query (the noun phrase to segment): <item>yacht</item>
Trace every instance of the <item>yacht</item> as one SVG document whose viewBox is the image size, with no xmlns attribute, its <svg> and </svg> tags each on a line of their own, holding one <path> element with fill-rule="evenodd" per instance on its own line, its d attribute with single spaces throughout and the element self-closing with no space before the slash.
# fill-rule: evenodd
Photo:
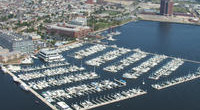
<svg viewBox="0 0 200 110">
<path fill-rule="evenodd" d="M 28 91 L 29 90 L 27 85 L 25 83 L 21 83 L 20 86 L 23 90 Z"/>
<path fill-rule="evenodd" d="M 6 69 L 7 68 L 2 65 L 1 66 L 1 71 L 2 69 L 3 73 L 8 73 L 8 70 Z"/>
<path fill-rule="evenodd" d="M 143 80 L 142 84 L 145 85 L 145 81 Z"/>
<path fill-rule="evenodd" d="M 72 109 L 64 102 L 57 102 L 57 104 L 61 110 L 74 110 Z"/>
<path fill-rule="evenodd" d="M 46 62 L 63 61 L 66 59 L 60 54 L 59 55 L 59 51 L 55 49 L 43 49 L 41 50 L 40 51 L 38 57 L 45 61 Z"/>
<path fill-rule="evenodd" d="M 136 79 L 136 76 L 128 73 L 124 73 L 126 74 L 123 74 L 123 78 L 134 79 Z"/>
<path fill-rule="evenodd" d="M 32 64 L 33 63 L 33 59 L 30 57 L 28 57 L 24 59 L 20 62 L 23 64 Z"/>
<path fill-rule="evenodd" d="M 108 37 L 108 40 L 111 41 L 115 41 L 117 39 L 111 38 L 113 37 Z"/>
<path fill-rule="evenodd" d="M 15 76 L 13 76 L 13 81 L 15 82 L 19 82 L 19 79 Z"/>
</svg>

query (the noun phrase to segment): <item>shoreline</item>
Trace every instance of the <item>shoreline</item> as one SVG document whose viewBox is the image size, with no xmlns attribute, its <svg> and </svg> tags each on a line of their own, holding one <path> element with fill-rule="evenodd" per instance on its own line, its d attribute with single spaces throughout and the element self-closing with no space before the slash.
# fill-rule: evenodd
<svg viewBox="0 0 200 110">
<path fill-rule="evenodd" d="M 178 24 L 182 24 L 193 25 L 200 26 L 200 23 L 192 22 L 187 20 L 192 19 L 188 17 L 187 18 L 183 16 L 173 17 L 169 18 L 171 17 L 156 15 L 149 15 L 141 14 L 137 16 L 140 18 L 140 21 L 147 21 L 158 22 L 173 23 Z"/>
<path fill-rule="evenodd" d="M 96 33 L 101 32 L 107 30 L 111 27 L 115 27 L 113 28 L 119 27 L 134 21 L 138 21 L 135 19 L 131 19 L 131 20 L 121 24 L 113 26 L 107 27 L 93 32 Z"/>
<path fill-rule="evenodd" d="M 138 21 L 145 21 L 158 22 L 169 23 L 178 24 L 189 25 L 200 26 L 200 24 L 192 23 L 186 23 L 176 22 L 164 21 L 150 20 L 142 19 Z"/>
<path fill-rule="evenodd" d="M 27 87 L 28 92 L 32 93 L 33 95 L 39 99 L 45 104 L 53 110 L 58 110 L 55 106 L 50 103 L 37 92 L 30 87 L 23 81 L 16 76 L 16 75 L 6 68 L 5 68 L 7 72 L 7 74 L 9 74 L 12 78 L 17 77 L 19 85 L 20 84 L 24 84 L 25 87 Z"/>
<path fill-rule="evenodd" d="M 193 25 L 200 26 L 200 24 L 193 22 L 179 22 L 167 20 L 162 20 L 150 19 L 138 17 L 142 19 L 136 19 L 138 20 L 134 19 L 129 21 L 121 24 L 120 25 L 110 26 L 112 27 L 116 28 L 114 27 L 119 27 L 127 24 L 131 22 L 138 21 L 145 21 L 158 22 L 172 23 L 176 24 L 180 24 Z M 95 31 L 93 32 L 96 33 L 108 30 L 110 27 L 109 27 Z"/>
</svg>

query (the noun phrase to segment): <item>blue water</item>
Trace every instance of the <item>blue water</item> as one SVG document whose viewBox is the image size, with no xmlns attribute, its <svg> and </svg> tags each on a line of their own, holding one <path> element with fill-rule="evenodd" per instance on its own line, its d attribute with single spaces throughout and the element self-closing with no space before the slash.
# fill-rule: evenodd
<svg viewBox="0 0 200 110">
<path fill-rule="evenodd" d="M 118 31 L 122 32 L 122 34 L 118 36 L 114 37 L 118 41 L 111 42 L 104 40 L 110 44 L 115 44 L 120 47 L 133 48 L 131 49 L 139 48 L 144 51 L 178 57 L 187 59 L 200 61 L 200 42 L 200 26 L 179 24 L 169 23 L 151 22 L 143 21 L 133 22 L 117 28 Z M 200 110 L 200 105 L 198 104 L 200 101 L 199 92 L 200 94 L 200 83 L 199 79 L 198 79 L 158 91 L 151 88 L 150 84 L 162 81 L 186 74 L 189 72 L 194 72 L 200 65 L 191 63 L 186 63 L 178 69 L 172 75 L 168 77 L 162 78 L 158 81 L 154 81 L 146 79 L 150 73 L 154 72 L 160 66 L 157 66 L 150 71 L 149 73 L 144 75 L 140 78 L 136 80 L 127 80 L 127 88 L 132 87 L 137 87 L 139 86 L 143 89 L 147 90 L 148 94 L 116 103 L 97 108 L 94 110 L 159 110 Z M 9 75 L 4 74 L 0 74 L 0 89 L 1 87 L 0 96 L 0 104 L 1 102 L 0 110 L 11 110 L 15 109 L 20 110 L 47 110 L 50 108 L 41 102 L 38 104 L 34 102 L 40 100 L 34 97 L 30 92 L 24 92 L 18 85 L 13 82 Z M 140 64 L 134 64 L 128 67 L 124 70 L 119 73 L 115 74 L 110 73 L 102 71 L 102 68 L 115 62 L 120 59 L 115 60 L 107 63 L 101 67 L 97 68 L 97 72 L 102 74 L 100 74 L 102 79 L 115 77 L 120 78 L 122 74 L 131 68 L 131 67 Z M 106 52 L 99 52 L 99 53 L 88 57 L 82 60 L 84 61 L 93 58 Z M 67 57 L 69 62 L 79 65 L 80 61 Z M 69 99 L 69 103 L 73 103 L 76 101 L 82 100 L 86 97 L 81 97 L 73 100 Z M 140 85 L 144 78 L 146 82 L 146 85 Z M 89 66 L 84 65 L 88 70 L 92 70 L 93 68 Z M 104 94 L 113 92 L 115 90 L 111 90 L 100 94 Z M 72 53 L 76 49 L 70 52 L 63 53 L 64 55 Z M 98 96 L 98 94 L 94 94 L 93 97 Z M 83 83 L 88 83 L 88 81 L 84 81 Z M 36 61 L 39 63 L 41 61 Z M 111 49 L 107 49 L 107 51 Z M 77 49 L 78 50 L 82 48 Z"/>
</svg>

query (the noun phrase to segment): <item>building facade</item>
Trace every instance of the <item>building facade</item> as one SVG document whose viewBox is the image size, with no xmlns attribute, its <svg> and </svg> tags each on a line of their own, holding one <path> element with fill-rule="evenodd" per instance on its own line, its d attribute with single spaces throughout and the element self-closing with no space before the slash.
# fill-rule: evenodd
<svg viewBox="0 0 200 110">
<path fill-rule="evenodd" d="M 47 32 L 50 34 L 54 34 L 63 35 L 67 37 L 71 37 L 78 38 L 87 36 L 92 30 L 90 27 L 86 26 L 81 26 L 68 24 L 62 23 L 62 24 L 60 23 L 58 24 L 52 25 L 48 25 L 47 28 Z"/>
<path fill-rule="evenodd" d="M 20 58 L 21 54 L 21 53 L 17 51 L 12 51 L 14 52 L 9 52 L 4 54 L 0 54 L 0 62 L 6 63 L 11 60 L 15 59 Z"/>
<path fill-rule="evenodd" d="M 9 49 L 11 51 L 17 51 L 23 53 L 21 54 L 26 54 L 34 52 L 34 48 L 35 50 L 33 42 L 30 38 L 31 37 L 25 36 L 24 36 L 14 33 L 10 32 L 0 31 L 0 45 L 5 48 Z"/>
<path fill-rule="evenodd" d="M 160 7 L 160 14 L 163 15 L 168 16 L 172 16 L 173 14 L 173 4 L 174 4 L 173 0 L 161 0 Z"/>
<path fill-rule="evenodd" d="M 87 26 L 87 18 L 85 17 L 76 17 L 78 18 L 72 19 L 70 24 L 83 26 Z"/>
</svg>

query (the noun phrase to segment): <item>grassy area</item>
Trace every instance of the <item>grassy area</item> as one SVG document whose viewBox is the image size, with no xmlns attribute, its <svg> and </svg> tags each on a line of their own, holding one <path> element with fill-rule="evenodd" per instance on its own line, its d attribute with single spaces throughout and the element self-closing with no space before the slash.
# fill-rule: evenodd
<svg viewBox="0 0 200 110">
<path fill-rule="evenodd" d="M 160 4 L 160 0 L 146 0 L 146 2 L 152 1 L 151 2 L 153 3 Z"/>
<path fill-rule="evenodd" d="M 114 16 L 120 14 L 120 12 L 118 11 L 114 11 L 110 10 L 100 9 L 101 10 L 97 10 L 94 14 L 101 14 L 106 13 L 112 16 Z"/>
<path fill-rule="evenodd" d="M 121 13 L 117 11 L 108 11 L 110 10 L 103 12 L 105 13 L 109 13 L 107 14 L 114 16 L 112 15 L 117 15 Z"/>
<path fill-rule="evenodd" d="M 114 21 L 116 20 L 111 21 L 100 19 L 102 20 L 95 21 L 97 20 L 92 21 L 91 18 L 88 22 L 88 25 L 91 27 L 93 27 L 93 21 L 94 23 L 94 29 L 95 31 L 107 28 L 109 27 L 118 25 L 123 24 L 131 20 L 131 19 L 132 18 L 120 21 Z"/>
<path fill-rule="evenodd" d="M 185 13 L 189 12 L 188 9 L 182 7 L 174 6 L 173 10 L 174 12 Z"/>
</svg>

